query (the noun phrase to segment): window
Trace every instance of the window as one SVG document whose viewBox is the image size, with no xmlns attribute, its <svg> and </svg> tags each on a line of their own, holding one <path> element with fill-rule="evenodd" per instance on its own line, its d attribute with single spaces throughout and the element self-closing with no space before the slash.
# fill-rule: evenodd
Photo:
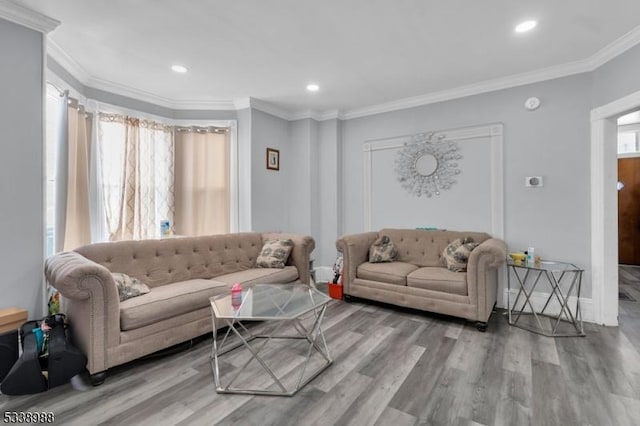
<svg viewBox="0 0 640 426">
<path fill-rule="evenodd" d="M 46 185 L 45 189 L 46 199 L 45 224 L 46 234 L 45 238 L 46 250 L 46 255 L 50 257 L 54 252 L 55 207 L 56 165 L 56 147 L 57 139 L 60 128 L 60 120 L 62 105 L 62 99 L 59 91 L 51 85 L 47 85 L 46 92 L 45 117 L 45 175 Z"/>
<path fill-rule="evenodd" d="M 237 208 L 237 199 L 231 196 L 231 188 L 236 182 L 232 177 L 231 160 L 235 154 L 235 134 L 226 127 L 174 127 L 158 121 L 143 119 L 120 114 L 86 113 L 83 106 L 66 94 L 62 94 L 54 87 L 48 84 L 46 102 L 46 213 L 46 252 L 48 256 L 60 250 L 70 250 L 90 242 L 113 240 L 156 238 L 161 236 L 161 223 L 169 221 L 172 232 L 179 224 L 183 235 L 200 235 L 229 232 L 237 226 L 231 219 Z M 181 152 L 176 154 L 176 128 L 181 130 Z M 62 180 L 58 175 L 67 176 L 64 187 L 59 187 Z M 176 168 L 181 172 L 180 179 L 175 176 Z M 62 133 L 67 134 L 67 140 L 61 140 Z M 176 217 L 177 208 L 184 215 Z M 57 205 L 66 200 L 66 206 Z M 92 139 L 91 128 L 96 131 Z"/>
<path fill-rule="evenodd" d="M 98 133 L 98 143 L 100 150 L 101 179 L 107 236 L 109 240 L 155 238 L 160 237 L 160 222 L 167 219 L 173 225 L 174 197 L 174 145 L 172 129 L 161 123 L 113 114 L 99 114 Z"/>
<path fill-rule="evenodd" d="M 635 153 L 639 151 L 638 146 L 638 133 L 640 132 L 640 128 L 639 130 L 631 130 L 619 131 L 618 136 L 618 154 L 631 153 Z M 619 129 L 623 128 L 628 126 L 620 126 Z"/>
<path fill-rule="evenodd" d="M 640 152 L 639 140 L 640 126 L 640 111 L 635 111 L 620 117 L 617 119 L 618 127 L 618 154 L 627 154 Z"/>
</svg>

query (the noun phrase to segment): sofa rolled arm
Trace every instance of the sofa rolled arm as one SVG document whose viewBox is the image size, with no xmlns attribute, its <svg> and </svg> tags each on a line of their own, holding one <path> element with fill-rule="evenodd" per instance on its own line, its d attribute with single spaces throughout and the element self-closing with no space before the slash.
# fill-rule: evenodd
<svg viewBox="0 0 640 426">
<path fill-rule="evenodd" d="M 356 278 L 357 267 L 361 264 L 368 261 L 369 252 L 369 248 L 378 237 L 378 232 L 369 232 L 365 233 L 353 234 L 343 236 L 336 241 L 336 247 L 343 255 L 343 292 L 348 295 L 350 285 Z"/>
<path fill-rule="evenodd" d="M 109 349 L 118 345 L 120 337 L 120 303 L 117 288 L 110 271 L 106 268 L 75 252 L 62 252 L 49 257 L 45 262 L 45 276 L 50 285 L 57 289 L 62 296 L 61 303 L 61 309 L 68 317 L 73 328 L 75 340 L 87 357 L 87 368 L 91 374 L 105 371 L 109 365 Z"/>
<path fill-rule="evenodd" d="M 49 284 L 58 290 L 62 296 L 71 299 L 83 300 L 90 298 L 95 289 L 88 286 L 89 283 L 93 284 L 108 285 L 115 286 L 111 273 L 105 267 L 94 262 L 75 252 L 61 252 L 46 259 L 45 264 L 45 276 Z M 97 279 L 90 281 L 86 280 L 87 277 L 94 277 Z"/>
<path fill-rule="evenodd" d="M 507 247 L 505 242 L 499 239 L 491 238 L 482 243 L 470 253 L 467 272 L 468 289 L 471 300 L 477 300 L 477 320 L 483 322 L 487 321 L 497 300 L 498 280 L 498 268 L 505 263 L 507 252 Z"/>
<path fill-rule="evenodd" d="M 499 239 L 491 238 L 486 240 L 475 249 L 471 253 L 469 260 L 470 263 L 475 260 L 485 262 L 488 268 L 497 268 L 505 262 L 507 254 L 507 247 L 505 242 Z"/>
<path fill-rule="evenodd" d="M 262 236 L 263 243 L 269 240 L 291 239 L 294 245 L 286 265 L 294 265 L 298 270 L 300 282 L 309 284 L 311 279 L 310 266 L 310 262 L 311 254 L 315 248 L 315 241 L 312 236 L 298 234 L 280 233 L 263 233 Z"/>
</svg>

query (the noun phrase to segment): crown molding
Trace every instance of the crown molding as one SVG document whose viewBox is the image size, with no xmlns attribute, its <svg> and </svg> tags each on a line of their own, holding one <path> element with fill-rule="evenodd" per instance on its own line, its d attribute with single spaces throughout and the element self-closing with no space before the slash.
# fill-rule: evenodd
<svg viewBox="0 0 640 426">
<path fill-rule="evenodd" d="M 238 98 L 234 100 L 234 105 L 236 110 L 246 109 L 251 107 L 251 99 L 250 97 L 246 97 L 244 98 Z"/>
<path fill-rule="evenodd" d="M 589 58 L 591 68 L 590 71 L 594 70 L 630 49 L 640 43 L 640 25 L 606 46 L 597 52 Z"/>
<path fill-rule="evenodd" d="M 504 89 L 511 88 L 586 72 L 590 71 L 590 61 L 582 60 L 543 69 L 485 81 L 456 88 L 398 100 L 376 105 L 344 111 L 341 116 L 342 119 L 350 119 L 426 105 Z"/>
<path fill-rule="evenodd" d="M 249 98 L 251 108 L 259 110 L 263 112 L 277 117 L 291 122 L 292 113 L 273 104 L 256 98 Z"/>
<path fill-rule="evenodd" d="M 49 37 L 47 37 L 47 53 L 61 66 L 82 84 L 86 86 L 91 78 L 89 73 L 74 59 L 54 41 Z"/>
<path fill-rule="evenodd" d="M 52 57 L 72 75 L 86 86 L 173 109 L 214 110 L 237 110 L 251 107 L 282 119 L 290 121 L 309 118 L 319 121 L 334 119 L 345 120 L 421 106 L 540 82 L 593 71 L 604 64 L 640 43 L 640 25 L 603 48 L 588 58 L 542 69 L 484 81 L 451 89 L 364 107 L 345 110 L 333 110 L 317 111 L 311 110 L 292 112 L 275 105 L 269 102 L 249 97 L 230 100 L 174 100 L 113 82 L 93 77 L 58 45 L 48 39 L 48 51 Z M 5 4 L 10 4 L 25 10 L 30 10 L 6 0 L 0 4 L 0 17 L 3 17 L 3 8 Z"/>
<path fill-rule="evenodd" d="M 59 26 L 61 22 L 24 6 L 13 1 L 7 0 L 2 0 L 0 3 L 0 17 L 7 20 L 45 34 L 49 33 Z"/>
<path fill-rule="evenodd" d="M 208 99 L 198 100 L 175 100 L 159 96 L 149 92 L 123 85 L 110 81 L 91 77 L 85 85 L 95 89 L 100 90 L 146 102 L 171 109 L 184 110 L 236 110 L 233 100 L 212 100 Z"/>
<path fill-rule="evenodd" d="M 341 115 L 340 119 L 349 119 L 420 106 L 500 90 L 593 71 L 633 47 L 640 43 L 640 25 L 603 48 L 588 58 L 538 70 L 490 80 L 456 88 L 398 100 L 386 103 L 344 111 Z"/>
<path fill-rule="evenodd" d="M 327 120 L 340 118 L 339 110 L 335 109 L 336 110 L 332 110 L 320 111 L 312 110 L 302 111 L 291 114 L 289 120 L 292 121 L 304 119 L 312 119 L 316 121 L 323 121 Z"/>
</svg>

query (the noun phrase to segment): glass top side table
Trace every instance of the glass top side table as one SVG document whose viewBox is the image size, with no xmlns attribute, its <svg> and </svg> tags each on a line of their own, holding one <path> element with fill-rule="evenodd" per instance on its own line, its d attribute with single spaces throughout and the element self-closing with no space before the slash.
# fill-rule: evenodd
<svg viewBox="0 0 640 426">
<path fill-rule="evenodd" d="M 539 262 L 531 263 L 523 261 L 515 261 L 508 257 L 507 261 L 508 293 L 508 310 L 509 324 L 546 336 L 553 337 L 585 336 L 580 305 L 580 295 L 583 270 L 571 263 L 548 261 L 544 260 Z M 536 296 L 543 295 L 542 303 L 533 303 L 538 301 L 537 297 L 532 297 L 542 281 L 546 282 L 550 288 L 550 293 L 536 293 Z M 517 295 L 511 304 L 512 275 L 515 276 Z M 530 317 L 533 321 L 526 322 L 524 317 Z"/>
</svg>

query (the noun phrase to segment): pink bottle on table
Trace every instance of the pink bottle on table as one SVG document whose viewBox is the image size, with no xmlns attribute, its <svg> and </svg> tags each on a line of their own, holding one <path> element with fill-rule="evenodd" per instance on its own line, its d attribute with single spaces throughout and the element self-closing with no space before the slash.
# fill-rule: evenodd
<svg viewBox="0 0 640 426">
<path fill-rule="evenodd" d="M 240 307 L 242 303 L 242 288 L 240 283 L 234 283 L 231 288 L 231 303 L 233 308 L 236 309 Z"/>
</svg>

